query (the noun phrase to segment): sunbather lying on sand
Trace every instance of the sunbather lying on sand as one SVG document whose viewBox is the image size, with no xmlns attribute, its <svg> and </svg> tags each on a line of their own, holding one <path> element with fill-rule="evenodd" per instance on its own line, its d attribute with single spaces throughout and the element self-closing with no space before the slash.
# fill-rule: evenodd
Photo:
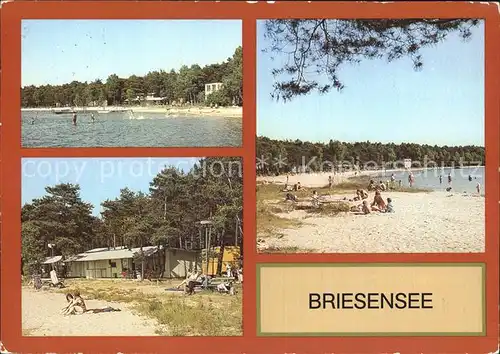
<svg viewBox="0 0 500 354">
<path fill-rule="evenodd" d="M 351 207 L 350 210 L 352 212 L 359 215 L 361 214 L 366 215 L 371 213 L 372 211 L 372 209 L 369 204 L 367 200 L 364 200 L 362 203 Z"/>
<path fill-rule="evenodd" d="M 298 202 L 298 200 L 297 196 L 294 195 L 290 193 L 287 193 L 285 199 L 285 201 L 289 201 Z"/>
<path fill-rule="evenodd" d="M 112 312 L 121 311 L 120 309 L 116 309 L 109 306 L 97 309 L 87 309 L 86 305 L 83 299 L 78 291 L 73 294 L 69 294 L 71 293 L 66 294 L 66 300 L 68 301 L 68 305 L 62 309 L 61 313 L 66 316 L 68 315 L 91 314 L 106 312 Z"/>
</svg>

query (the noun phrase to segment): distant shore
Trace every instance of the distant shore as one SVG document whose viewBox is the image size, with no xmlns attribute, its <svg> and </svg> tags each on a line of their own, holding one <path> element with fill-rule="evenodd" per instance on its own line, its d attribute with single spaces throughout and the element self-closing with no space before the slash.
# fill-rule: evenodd
<svg viewBox="0 0 500 354">
<path fill-rule="evenodd" d="M 163 106 L 125 106 L 127 107 L 119 106 L 109 106 L 105 107 L 77 107 L 71 108 L 77 112 L 88 112 L 111 111 L 126 112 L 130 111 L 134 113 L 163 113 L 167 116 L 178 117 L 178 116 L 187 117 L 220 117 L 235 118 L 242 117 L 242 107 L 220 107 L 216 108 L 206 107 L 185 107 Z M 54 110 L 54 108 L 21 108 L 21 112 L 41 112 Z"/>
<path fill-rule="evenodd" d="M 391 176 L 387 174 L 405 172 L 410 171 L 415 172 L 427 170 L 435 170 L 431 167 L 426 168 L 420 167 L 408 169 L 403 168 L 397 169 L 375 170 L 349 171 L 334 174 L 331 172 L 324 172 L 302 173 L 292 174 L 288 175 L 288 184 L 291 185 L 300 182 L 302 186 L 314 188 L 322 187 L 328 184 L 329 175 L 333 177 L 332 184 L 346 183 L 350 178 L 368 176 L 381 177 L 378 175 L 385 173 L 387 178 Z M 275 176 L 257 176 L 256 181 L 262 183 L 279 184 L 284 185 L 287 181 L 287 175 L 285 174 Z M 485 166 L 472 166 L 469 168 L 482 168 Z M 451 169 L 454 167 L 443 167 L 446 169 Z M 441 166 L 436 169 L 441 169 Z"/>
</svg>

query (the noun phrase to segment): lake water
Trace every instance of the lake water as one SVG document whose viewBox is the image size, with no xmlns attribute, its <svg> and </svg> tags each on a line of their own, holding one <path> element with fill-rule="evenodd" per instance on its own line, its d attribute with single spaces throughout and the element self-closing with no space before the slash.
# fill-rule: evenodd
<svg viewBox="0 0 500 354">
<path fill-rule="evenodd" d="M 448 184 L 448 176 L 451 172 L 452 181 L 451 186 L 455 192 L 463 192 L 472 193 L 476 191 L 476 184 L 478 181 L 481 185 L 481 193 L 484 194 L 485 179 L 484 178 L 484 167 L 465 167 L 461 169 L 447 168 L 430 169 L 426 170 L 414 171 L 415 181 L 415 187 L 437 190 L 444 190 L 451 185 Z M 402 180 L 404 186 L 408 186 L 408 172 L 394 172 L 396 180 Z M 386 172 L 384 179 L 389 180 L 392 172 Z M 443 175 L 442 183 L 440 183 L 439 176 Z M 472 178 L 472 181 L 469 181 L 469 174 Z"/>
<path fill-rule="evenodd" d="M 204 117 L 167 117 L 162 113 L 140 113 L 118 112 L 103 114 L 94 113 L 96 119 L 93 124 L 90 119 L 90 113 L 79 113 L 77 125 L 73 127 L 71 114 L 57 115 L 47 111 L 45 112 L 22 112 L 22 147 L 29 147 L 238 147 L 242 145 L 242 118 Z M 35 124 L 31 124 L 31 119 L 35 117 Z"/>
</svg>

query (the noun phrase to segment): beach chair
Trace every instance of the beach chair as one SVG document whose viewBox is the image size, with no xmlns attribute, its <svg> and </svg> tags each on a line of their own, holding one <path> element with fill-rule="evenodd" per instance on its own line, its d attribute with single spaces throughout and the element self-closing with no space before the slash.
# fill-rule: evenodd
<svg viewBox="0 0 500 354">
<path fill-rule="evenodd" d="M 50 273 L 51 281 L 50 286 L 53 287 L 64 288 L 64 284 L 58 279 L 57 274 L 55 270 L 51 270 Z"/>
</svg>

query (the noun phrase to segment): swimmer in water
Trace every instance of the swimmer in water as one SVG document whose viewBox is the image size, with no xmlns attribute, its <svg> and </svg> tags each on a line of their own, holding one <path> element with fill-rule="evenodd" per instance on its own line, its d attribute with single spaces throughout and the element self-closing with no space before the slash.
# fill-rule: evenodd
<svg viewBox="0 0 500 354">
<path fill-rule="evenodd" d="M 35 119 L 33 116 L 31 119 L 31 125 L 34 125 L 35 123 Z"/>
<path fill-rule="evenodd" d="M 77 116 L 76 112 L 74 112 L 72 118 L 73 125 L 75 125 L 76 127 L 77 121 Z"/>
<path fill-rule="evenodd" d="M 95 117 L 93 113 L 91 113 L 91 120 L 93 124 L 95 121 Z"/>
</svg>

